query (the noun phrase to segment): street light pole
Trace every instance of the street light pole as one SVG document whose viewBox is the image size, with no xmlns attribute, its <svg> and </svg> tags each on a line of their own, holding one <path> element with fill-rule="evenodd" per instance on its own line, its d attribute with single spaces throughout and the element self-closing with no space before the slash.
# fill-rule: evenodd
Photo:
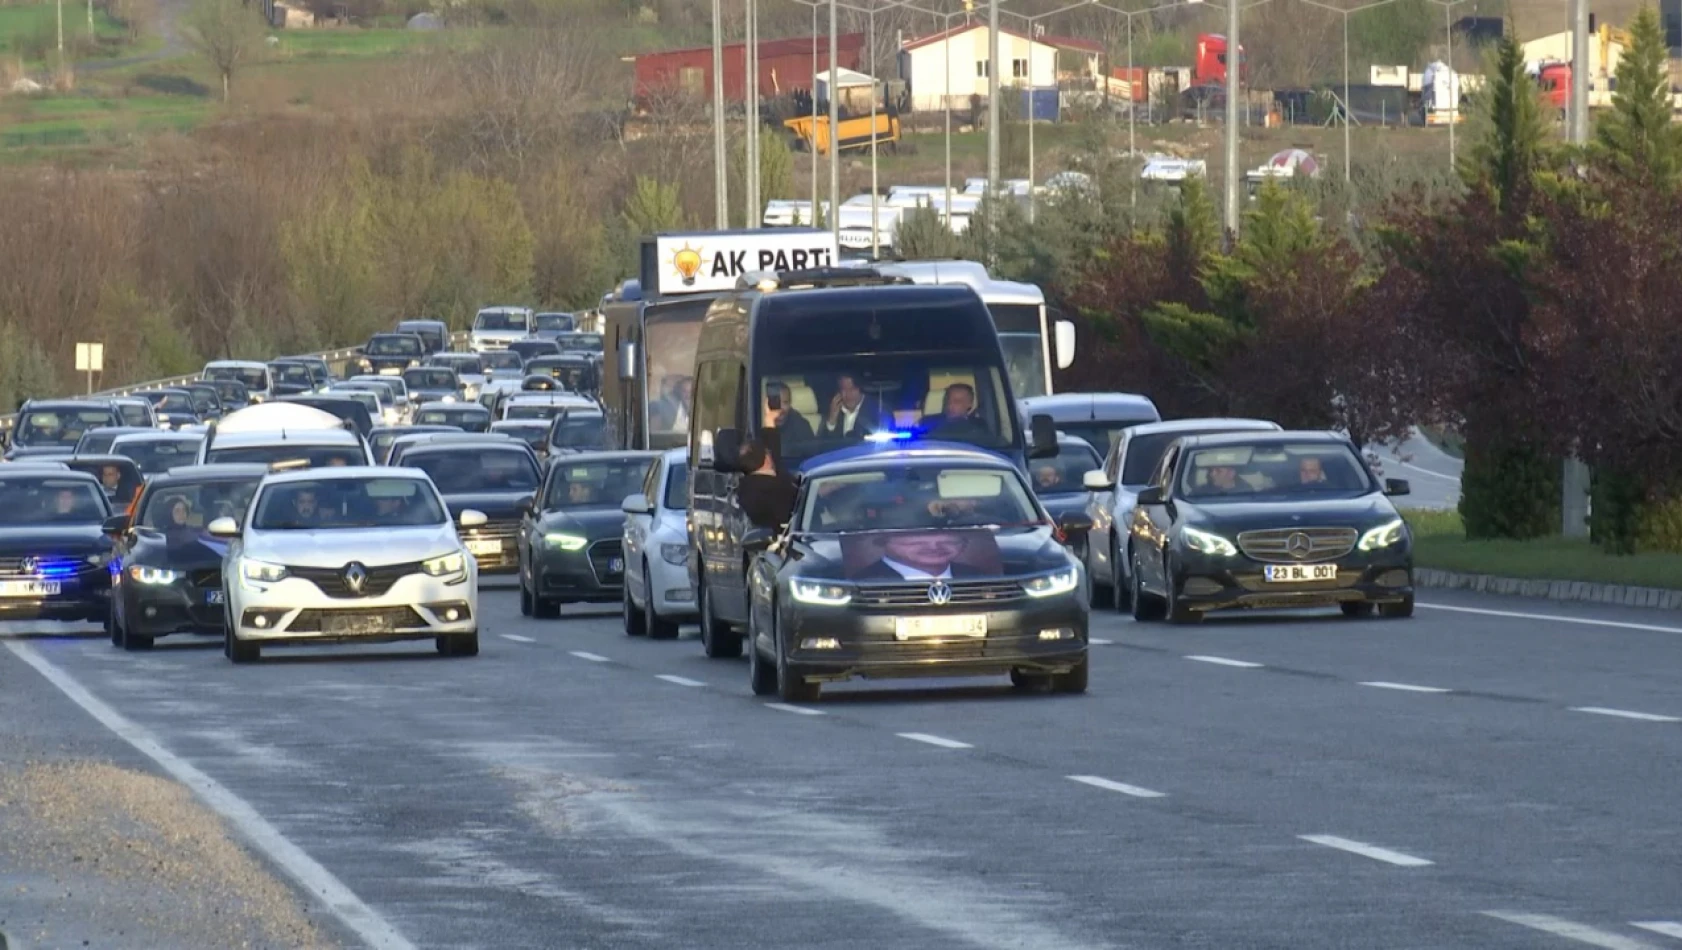
<svg viewBox="0 0 1682 950">
<path fill-rule="evenodd" d="M 1573 144 L 1586 145 L 1588 140 L 1588 125 L 1587 118 L 1590 75 L 1590 56 L 1588 22 L 1588 0 L 1571 0 L 1572 31 L 1573 37 L 1571 71 L 1570 106 L 1570 139 Z"/>
<path fill-rule="evenodd" d="M 1351 179 L 1352 175 L 1350 136 L 1351 109 L 1350 100 L 1349 33 L 1349 11 L 1343 11 L 1343 101 L 1342 105 L 1343 125 L 1345 179 L 1347 184 Z"/>
<path fill-rule="evenodd" d="M 830 224 L 833 237 L 838 246 L 840 238 L 839 213 L 840 201 L 839 152 L 839 114 L 838 103 L 839 77 L 838 54 L 838 17 L 837 0 L 829 0 L 829 38 L 828 129 L 830 168 Z"/>
<path fill-rule="evenodd" d="M 1240 201 L 1239 134 L 1241 85 L 1240 80 L 1242 61 L 1240 33 L 1241 7 L 1239 0 L 1227 0 L 1228 19 L 1226 76 L 1225 183 L 1225 211 L 1226 227 L 1230 240 L 1235 242 L 1239 231 Z"/>
<path fill-rule="evenodd" d="M 715 177 L 715 204 L 716 226 L 718 230 L 728 230 L 727 149 L 723 68 L 721 0 L 712 0 L 711 7 L 712 23 L 713 117 Z"/>
<path fill-rule="evenodd" d="M 762 207 L 759 202 L 759 171 L 757 151 L 760 116 L 757 22 L 757 0 L 745 0 L 744 91 L 746 110 L 744 133 L 744 228 L 756 227 L 762 213 Z"/>
<path fill-rule="evenodd" d="M 816 134 L 818 115 L 818 104 L 816 83 L 818 75 L 818 6 L 814 2 L 812 6 L 811 53 L 811 77 L 810 89 L 812 130 L 813 140 L 810 147 L 811 159 L 811 207 L 812 219 L 810 224 L 815 227 L 820 219 L 819 208 L 819 179 L 818 150 L 816 146 Z"/>
<path fill-rule="evenodd" d="M 871 0 L 871 6 L 867 14 L 867 46 L 869 50 L 869 74 L 871 82 L 871 131 L 870 154 L 871 176 L 871 256 L 874 261 L 880 254 L 879 205 L 877 110 L 877 67 L 875 51 L 875 14 L 876 0 Z"/>
<path fill-rule="evenodd" d="M 988 0 L 989 47 L 988 68 L 988 164 L 987 168 L 988 184 L 988 199 L 997 197 L 1000 174 L 1000 142 L 999 13 L 999 0 Z"/>
</svg>

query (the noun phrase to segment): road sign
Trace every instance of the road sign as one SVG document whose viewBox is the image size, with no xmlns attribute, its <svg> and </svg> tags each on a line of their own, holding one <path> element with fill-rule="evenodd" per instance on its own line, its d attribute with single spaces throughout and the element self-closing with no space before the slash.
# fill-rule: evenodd
<svg viewBox="0 0 1682 950">
<path fill-rule="evenodd" d="M 75 371 L 92 372 L 103 372 L 103 355 L 104 347 L 102 343 L 76 343 Z"/>
</svg>

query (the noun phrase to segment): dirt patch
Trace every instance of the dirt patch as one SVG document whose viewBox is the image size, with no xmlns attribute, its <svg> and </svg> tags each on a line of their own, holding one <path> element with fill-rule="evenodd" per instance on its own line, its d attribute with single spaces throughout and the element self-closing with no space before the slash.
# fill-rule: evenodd
<svg viewBox="0 0 1682 950">
<path fill-rule="evenodd" d="M 130 939 L 191 946 L 307 948 L 332 945 L 308 918 L 296 895 L 231 838 L 218 817 L 195 800 L 183 786 L 154 776 L 98 762 L 34 764 L 0 776 L 0 861 L 40 882 L 51 881 L 55 894 L 31 894 L 33 904 L 87 906 L 100 920 L 87 922 L 101 931 L 121 926 Z M 18 939 L 51 943 L 71 936 L 65 933 L 31 933 L 33 921 L 14 917 L 8 924 Z"/>
</svg>

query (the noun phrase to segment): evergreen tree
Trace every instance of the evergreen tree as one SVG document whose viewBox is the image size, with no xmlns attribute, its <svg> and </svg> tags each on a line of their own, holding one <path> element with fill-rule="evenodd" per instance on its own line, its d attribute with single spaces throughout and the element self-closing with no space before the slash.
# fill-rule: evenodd
<svg viewBox="0 0 1682 950">
<path fill-rule="evenodd" d="M 1651 6 L 1642 6 L 1630 27 L 1631 43 L 1619 60 L 1611 112 L 1600 120 L 1595 131 L 1594 154 L 1611 173 L 1642 183 L 1673 188 L 1682 177 L 1682 126 L 1673 123 L 1667 51 L 1660 21 Z"/>
<path fill-rule="evenodd" d="M 1526 72 L 1523 50 L 1514 37 L 1504 35 L 1486 59 L 1485 74 L 1489 77 L 1486 94 L 1475 114 L 1481 130 L 1472 147 L 1460 157 L 1459 173 L 1470 188 L 1486 191 L 1497 211 L 1507 218 L 1521 214 L 1534 190 L 1537 173 L 1543 169 L 1547 153 L 1547 129 L 1537 87 Z"/>
</svg>

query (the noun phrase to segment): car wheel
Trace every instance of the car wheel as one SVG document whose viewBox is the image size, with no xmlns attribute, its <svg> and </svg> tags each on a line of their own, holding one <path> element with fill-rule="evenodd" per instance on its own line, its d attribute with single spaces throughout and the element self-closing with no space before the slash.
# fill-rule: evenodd
<svg viewBox="0 0 1682 950">
<path fill-rule="evenodd" d="M 627 636 L 636 637 L 647 634 L 646 616 L 642 609 L 636 607 L 632 599 L 629 584 L 625 584 L 623 588 L 622 605 L 623 623 L 624 631 Z"/>
<path fill-rule="evenodd" d="M 526 581 L 526 573 L 523 567 L 520 571 L 520 608 L 522 616 L 531 617 L 534 613 L 534 607 L 532 595 Z"/>
<path fill-rule="evenodd" d="M 1131 573 L 1127 568 L 1131 558 L 1131 544 L 1124 553 L 1112 537 L 1110 546 L 1111 566 L 1111 581 L 1114 594 L 1114 606 L 1118 612 L 1130 612 L 1134 599 Z"/>
<path fill-rule="evenodd" d="M 1089 607 L 1094 610 L 1103 609 L 1112 605 L 1117 594 L 1113 587 L 1107 587 L 1099 582 L 1097 578 L 1090 570 L 1092 547 L 1092 542 L 1089 537 L 1085 544 L 1085 553 L 1082 559 L 1083 565 L 1089 568 L 1088 572 L 1091 579 L 1089 583 Z M 1106 578 L 1106 582 L 1113 580 L 1113 566 L 1111 576 Z"/>
<path fill-rule="evenodd" d="M 1352 618 L 1362 618 L 1370 616 L 1373 612 L 1373 605 L 1366 602 L 1345 602 L 1340 604 L 1340 609 L 1344 616 Z"/>
<path fill-rule="evenodd" d="M 778 674 L 776 665 L 766 661 L 758 642 L 758 626 L 755 622 L 754 613 L 750 611 L 750 622 L 746 647 L 749 657 L 750 688 L 755 696 L 774 695 L 778 690 Z M 776 639 L 773 634 L 774 644 Z"/>
<path fill-rule="evenodd" d="M 1054 692 L 1070 694 L 1082 694 L 1087 691 L 1089 675 L 1089 657 L 1084 654 L 1077 664 L 1066 673 L 1054 674 L 1052 678 L 1052 688 Z"/>
<path fill-rule="evenodd" d="M 561 600 L 543 597 L 533 589 L 532 600 L 533 611 L 532 616 L 536 619 L 556 619 L 560 617 L 561 611 Z"/>
<path fill-rule="evenodd" d="M 730 630 L 727 625 L 715 619 L 712 609 L 711 600 L 707 585 L 702 583 L 699 588 L 699 608 L 703 649 L 706 656 L 715 659 L 726 659 L 739 658 L 742 654 L 743 645 L 741 635 Z"/>
<path fill-rule="evenodd" d="M 469 634 L 461 634 L 442 636 L 435 638 L 435 647 L 440 654 L 449 657 L 473 657 L 479 654 L 479 638 L 477 632 Z"/>
<path fill-rule="evenodd" d="M 1130 607 L 1133 619 L 1137 622 L 1147 622 L 1160 619 L 1162 615 L 1161 604 L 1155 597 L 1144 590 L 1141 573 L 1137 569 L 1137 564 L 1129 571 L 1130 583 Z"/>
<path fill-rule="evenodd" d="M 153 649 L 154 638 L 135 635 L 125 624 L 118 628 L 122 647 L 126 651 L 141 651 Z"/>
<path fill-rule="evenodd" d="M 1391 619 L 1404 619 L 1412 617 L 1414 613 L 1414 597 L 1410 594 L 1401 601 L 1396 603 L 1382 604 L 1378 606 L 1379 615 L 1384 618 Z"/>
<path fill-rule="evenodd" d="M 1191 609 L 1183 603 L 1180 594 L 1180 586 L 1173 581 L 1171 574 L 1165 568 L 1164 575 L 1167 579 L 1168 596 L 1166 600 L 1165 611 L 1167 622 L 1173 625 L 1191 625 L 1199 623 L 1203 618 L 1203 613 Z"/>
<path fill-rule="evenodd" d="M 781 642 L 780 631 L 776 641 L 776 665 L 775 669 L 777 692 L 782 701 L 788 703 L 812 703 L 819 699 L 821 692 L 821 684 L 807 682 L 789 670 L 785 651 Z"/>
<path fill-rule="evenodd" d="M 261 649 L 260 644 L 241 641 L 234 633 L 231 624 L 225 635 L 225 650 L 228 657 L 234 664 L 243 664 L 255 662 L 260 658 Z"/>
<path fill-rule="evenodd" d="M 114 602 L 108 612 L 105 626 L 106 632 L 113 646 L 121 646 L 122 640 L 117 606 Z"/>
<path fill-rule="evenodd" d="M 679 626 L 677 622 L 660 617 L 656 611 L 651 578 L 645 568 L 644 577 L 644 621 L 648 636 L 652 639 L 667 640 L 676 638 L 679 633 Z"/>
</svg>

